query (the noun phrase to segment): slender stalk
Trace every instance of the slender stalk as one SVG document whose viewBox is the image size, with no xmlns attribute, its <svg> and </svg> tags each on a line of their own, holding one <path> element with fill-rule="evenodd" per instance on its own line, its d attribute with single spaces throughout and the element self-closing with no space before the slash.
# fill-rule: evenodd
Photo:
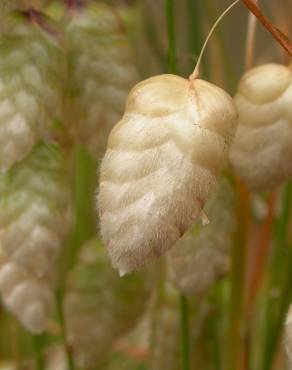
<svg viewBox="0 0 292 370">
<path fill-rule="evenodd" d="M 246 6 L 249 10 L 249 11 L 253 13 L 262 24 L 272 35 L 275 39 L 287 52 L 291 57 L 292 55 L 292 44 L 290 40 L 287 35 L 286 35 L 276 27 L 275 27 L 269 19 L 265 16 L 257 5 L 255 1 L 251 0 L 242 0 L 242 1 Z"/>
<path fill-rule="evenodd" d="M 82 243 L 95 233 L 95 227 L 93 219 L 94 211 L 94 207 L 93 203 L 95 184 L 97 176 L 96 173 L 96 163 L 82 146 L 78 146 L 75 151 L 74 160 L 74 195 L 75 217 L 75 222 L 73 235 L 71 236 L 68 263 L 70 268 L 74 263 L 76 255 Z"/>
<path fill-rule="evenodd" d="M 171 73 L 177 73 L 176 50 L 175 33 L 174 10 L 174 0 L 166 0 L 166 14 L 167 22 L 168 44 L 168 61 L 167 59 L 168 67 L 168 71 Z M 183 370 L 190 370 L 190 353 L 189 334 L 188 311 L 188 303 L 186 298 L 181 292 L 180 297 L 180 306 L 181 328 L 181 334 Z"/>
<path fill-rule="evenodd" d="M 292 56 L 292 44 L 288 37 L 284 34 L 278 29 L 266 18 L 257 5 L 253 0 L 241 0 L 247 7 L 259 20 L 264 26 L 274 37 L 283 48 L 287 51 L 290 56 Z M 200 71 L 200 67 L 203 56 L 208 43 L 213 33 L 217 26 L 229 11 L 236 5 L 240 2 L 240 0 L 236 0 L 227 7 L 227 8 L 219 17 L 211 29 L 205 41 L 198 59 L 197 63 L 193 72 L 188 79 L 192 80 L 198 78 Z"/>
<path fill-rule="evenodd" d="M 277 194 L 274 190 L 270 195 L 268 201 L 268 210 L 267 215 L 260 230 L 258 238 L 256 238 L 256 245 L 252 245 L 250 249 L 254 252 L 252 256 L 253 262 L 250 270 L 248 295 L 247 302 L 247 306 L 252 313 L 254 307 L 253 303 L 255 300 L 259 287 L 261 284 L 263 277 L 267 259 L 269 252 L 270 242 L 272 234 L 272 227 L 274 219 L 274 215 L 276 204 Z"/>
<path fill-rule="evenodd" d="M 234 92 L 238 82 L 238 78 L 235 72 L 234 64 L 231 59 L 229 49 L 226 42 L 226 31 L 219 27 L 216 32 L 216 36 L 215 34 L 213 38 L 217 39 L 217 42 L 220 49 L 221 57 L 221 63 L 224 68 L 224 74 L 229 93 Z M 204 6 L 205 12 L 208 18 L 208 24 L 213 24 L 216 17 L 214 6 L 214 2 L 215 1 L 211 0 L 204 1 Z M 202 62 L 204 69 L 204 75 L 210 75 L 207 73 L 211 71 L 210 67 L 206 70 L 208 63 Z"/>
<path fill-rule="evenodd" d="M 187 298 L 181 293 L 179 298 L 180 300 L 181 323 L 181 330 L 182 352 L 182 369 L 185 370 L 189 370 L 190 368 L 190 347 L 189 322 L 188 320 L 189 314 Z"/>
<path fill-rule="evenodd" d="M 63 294 L 62 289 L 59 289 L 56 293 L 56 298 L 57 312 L 60 325 L 61 329 L 61 337 L 66 353 L 68 370 L 75 370 L 74 361 L 70 348 L 68 347 L 66 335 L 66 325 L 63 312 Z"/>
<path fill-rule="evenodd" d="M 237 186 L 237 204 L 236 208 L 237 216 L 237 229 L 234 238 L 232 253 L 231 284 L 230 309 L 230 314 L 229 333 L 228 368 L 231 370 L 237 370 L 242 368 L 242 362 L 243 358 L 242 354 L 243 342 L 243 324 L 244 310 L 245 284 L 246 264 L 248 237 L 249 218 L 250 210 L 250 198 L 248 190 L 240 180 L 236 180 Z"/>
<path fill-rule="evenodd" d="M 290 181 L 285 188 L 283 193 L 281 214 L 276 225 L 275 234 L 275 239 L 274 252 L 272 256 L 272 262 L 268 295 L 266 303 L 266 310 L 264 320 L 265 325 L 264 336 L 263 359 L 262 370 L 268 370 L 272 369 L 282 330 L 285 316 L 292 299 L 292 288 L 291 284 L 292 278 L 292 246 L 288 244 L 287 240 L 288 230 L 288 225 L 291 212 L 292 192 L 292 184 Z"/>
<path fill-rule="evenodd" d="M 225 11 L 221 14 L 212 27 L 205 41 L 200 53 L 197 63 L 193 72 L 188 79 L 193 80 L 197 78 L 198 78 L 200 71 L 200 67 L 205 50 L 210 39 L 217 26 L 225 16 L 225 15 L 229 13 L 229 12 L 234 6 L 238 4 L 240 0 L 235 0 L 231 5 L 227 7 Z"/>
<path fill-rule="evenodd" d="M 45 368 L 45 363 L 44 358 L 42 352 L 42 339 L 43 339 L 42 335 L 33 335 L 33 347 L 35 362 L 35 369 L 38 370 L 44 370 Z"/>
<path fill-rule="evenodd" d="M 222 365 L 222 353 L 221 348 L 220 334 L 222 331 L 222 323 L 223 319 L 221 309 L 222 311 L 222 284 L 217 284 L 219 285 L 215 286 L 213 294 L 210 297 L 210 304 L 212 308 L 212 311 L 207 321 L 207 341 L 209 342 L 210 354 L 212 358 L 212 369 L 217 370 L 223 370 Z"/>
</svg>

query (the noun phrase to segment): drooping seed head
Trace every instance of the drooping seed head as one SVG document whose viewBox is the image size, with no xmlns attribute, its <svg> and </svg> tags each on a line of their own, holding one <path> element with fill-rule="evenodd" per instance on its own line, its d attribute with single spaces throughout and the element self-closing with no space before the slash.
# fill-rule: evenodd
<svg viewBox="0 0 292 370">
<path fill-rule="evenodd" d="M 102 235 L 114 265 L 122 274 L 139 268 L 169 250 L 199 216 L 206 201 L 216 188 L 217 177 L 228 158 L 228 151 L 237 123 L 237 113 L 231 97 L 221 89 L 203 80 L 189 80 L 173 75 L 161 75 L 143 81 L 135 86 L 128 96 L 125 112 L 121 120 L 113 129 L 110 135 L 106 153 L 101 166 L 98 202 Z"/>
</svg>

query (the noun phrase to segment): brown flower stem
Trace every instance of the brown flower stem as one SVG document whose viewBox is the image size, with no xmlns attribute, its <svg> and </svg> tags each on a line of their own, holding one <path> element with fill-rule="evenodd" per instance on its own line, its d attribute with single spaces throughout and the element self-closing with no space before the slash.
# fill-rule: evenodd
<svg viewBox="0 0 292 370">
<path fill-rule="evenodd" d="M 252 12 L 255 16 L 262 24 L 272 35 L 281 46 L 286 50 L 288 54 L 292 57 L 292 44 L 289 38 L 285 34 L 272 24 L 272 23 L 262 12 L 256 3 L 252 0 L 242 0 L 242 1 L 249 10 L 251 12 Z"/>
<path fill-rule="evenodd" d="M 256 254 L 254 257 L 254 263 L 250 276 L 249 285 L 249 289 L 247 302 L 247 306 L 251 309 L 255 300 L 256 294 L 262 280 L 265 265 L 269 251 L 269 247 L 272 234 L 272 227 L 274 220 L 274 215 L 276 204 L 277 196 L 277 192 L 273 191 L 270 195 L 268 201 L 268 210 L 266 218 L 264 222 L 259 236 L 256 241 L 258 242 L 255 248 L 257 248 Z"/>
</svg>

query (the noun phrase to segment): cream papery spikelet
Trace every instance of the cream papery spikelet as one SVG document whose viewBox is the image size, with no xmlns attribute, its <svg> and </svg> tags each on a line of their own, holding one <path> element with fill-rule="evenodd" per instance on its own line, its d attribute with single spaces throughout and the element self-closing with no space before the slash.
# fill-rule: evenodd
<svg viewBox="0 0 292 370">
<path fill-rule="evenodd" d="M 235 100 L 239 113 L 239 123 L 234 142 L 231 148 L 230 155 L 231 161 L 236 171 L 241 177 L 252 189 L 261 190 L 272 188 L 291 178 L 292 174 L 292 81 L 292 65 L 288 66 L 276 64 L 264 64 L 249 71 L 241 78 Z"/>
<path fill-rule="evenodd" d="M 7 170 L 15 163 L 25 158 L 33 147 L 49 130 L 54 118 L 60 118 L 60 101 L 58 76 L 59 66 L 59 49 L 53 36 L 49 35 L 34 23 L 24 19 L 13 20 L 9 25 L 9 29 L 0 39 L 0 170 Z"/>
<path fill-rule="evenodd" d="M 115 339 L 130 330 L 136 323 L 142 314 L 147 304 L 149 293 L 149 280 L 143 272 L 120 278 L 112 268 L 104 246 L 98 240 L 92 239 L 82 248 L 78 262 L 69 275 L 65 297 L 64 306 L 68 342 L 73 351 L 77 363 L 80 368 L 95 368 L 104 361 Z"/>
<path fill-rule="evenodd" d="M 56 258 L 59 254 L 60 248 L 70 225 L 70 193 L 66 178 L 66 163 L 59 148 L 56 144 L 43 142 L 36 145 L 28 157 L 5 173 L 0 173 L 0 247 L 4 253 L 10 256 L 11 260 L 38 276 L 50 275 Z"/>
<path fill-rule="evenodd" d="M 230 261 L 229 256 L 232 243 L 232 238 L 235 227 L 235 204 L 234 193 L 232 188 L 227 181 L 222 180 L 219 185 L 217 192 L 208 201 L 205 207 L 205 210 L 210 220 L 208 225 L 203 226 L 198 223 L 182 237 L 170 251 L 167 256 L 169 271 L 172 282 L 176 286 L 187 295 L 201 295 L 207 292 L 212 285 L 214 283 L 228 272 Z"/>
<path fill-rule="evenodd" d="M 45 330 L 47 322 L 53 308 L 54 297 L 52 287 L 47 279 L 39 278 L 7 257 L 0 250 L 0 294 L 3 302 L 8 311 L 14 314 L 23 326 L 32 333 L 39 334 Z"/>
<path fill-rule="evenodd" d="M 66 29 L 69 60 L 67 98 L 67 124 L 76 141 L 86 146 L 94 157 L 99 158 L 104 152 L 109 132 L 122 114 L 127 95 L 129 91 L 137 81 L 137 73 L 125 31 L 117 12 L 105 4 L 99 4 L 83 7 L 74 13 Z"/>
<path fill-rule="evenodd" d="M 110 254 L 114 267 L 118 268 L 122 274 L 139 268 L 169 250 L 199 216 L 206 201 L 216 188 L 217 177 L 227 160 L 229 146 L 237 124 L 237 113 L 232 100 L 229 95 L 219 88 L 205 81 L 198 79 L 187 80 L 176 75 L 160 75 L 146 80 L 136 85 L 129 94 L 124 115 L 120 122 L 115 126 L 110 135 L 106 153 L 101 165 L 100 182 L 98 203 L 102 236 Z"/>
</svg>

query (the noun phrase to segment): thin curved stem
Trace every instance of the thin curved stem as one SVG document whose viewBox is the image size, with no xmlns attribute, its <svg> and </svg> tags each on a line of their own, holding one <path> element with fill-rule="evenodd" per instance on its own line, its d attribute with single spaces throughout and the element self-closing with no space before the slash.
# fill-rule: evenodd
<svg viewBox="0 0 292 370">
<path fill-rule="evenodd" d="M 199 77 L 199 71 L 202 59 L 203 56 L 207 45 L 211 37 L 217 26 L 229 11 L 236 5 L 240 2 L 240 0 L 236 0 L 221 14 L 212 27 L 205 41 L 199 56 L 197 63 L 193 72 L 188 79 L 193 80 Z"/>
</svg>

